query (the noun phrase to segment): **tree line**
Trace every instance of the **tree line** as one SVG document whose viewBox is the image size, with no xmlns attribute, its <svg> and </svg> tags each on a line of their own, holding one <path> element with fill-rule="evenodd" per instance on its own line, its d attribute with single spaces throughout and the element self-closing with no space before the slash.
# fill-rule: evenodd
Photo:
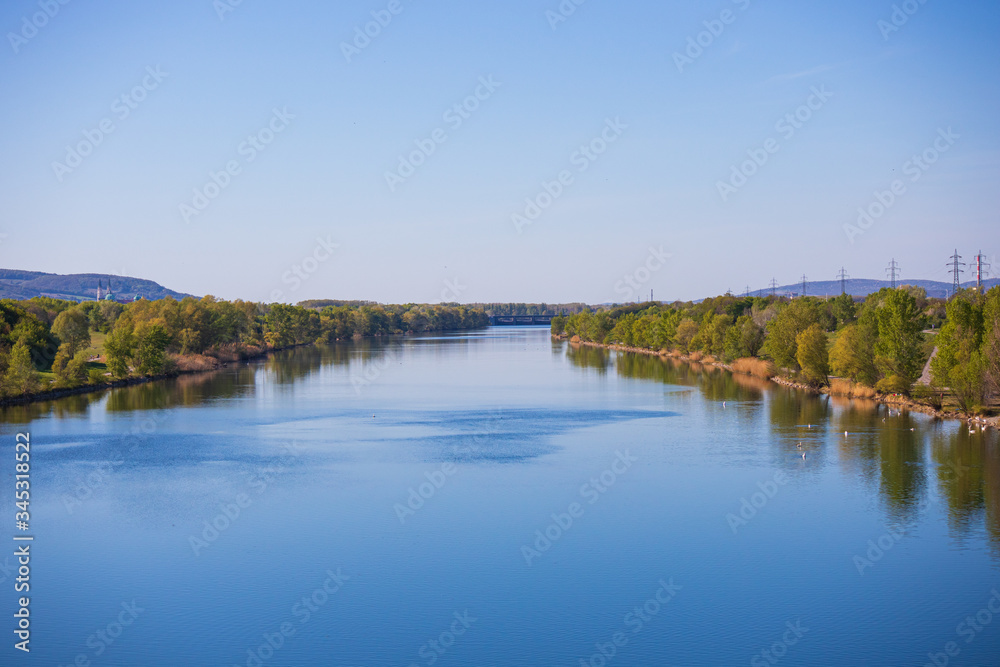
<svg viewBox="0 0 1000 667">
<path fill-rule="evenodd" d="M 619 345 L 717 359 L 747 368 L 762 368 L 747 361 L 765 362 L 764 376 L 782 375 L 816 386 L 831 385 L 831 375 L 855 389 L 869 388 L 882 393 L 919 394 L 939 403 L 947 389 L 963 410 L 976 413 L 1000 396 L 1000 288 L 994 288 L 984 294 L 971 289 L 962 291 L 949 300 L 929 299 L 922 288 L 904 286 L 898 289 L 885 288 L 858 302 L 846 294 L 833 298 L 735 297 L 727 294 L 697 303 L 641 304 L 587 311 L 553 318 L 552 333 L 595 343 Z M 915 386 L 932 352 L 930 385 Z"/>
<path fill-rule="evenodd" d="M 251 357 L 270 350 L 310 343 L 330 343 L 345 339 L 432 331 L 476 329 L 489 326 L 489 318 L 482 310 L 458 306 L 426 305 L 328 305 L 322 308 L 223 300 L 208 296 L 201 298 L 141 300 L 125 305 L 109 301 L 79 303 L 42 297 L 24 301 L 0 300 L 0 396 L 17 396 L 51 388 L 68 388 L 136 376 L 148 376 L 172 372 L 193 359 L 203 358 L 201 364 Z M 95 334 L 103 334 L 103 362 L 93 359 L 92 339 Z M 51 381 L 41 374 L 51 374 Z"/>
</svg>

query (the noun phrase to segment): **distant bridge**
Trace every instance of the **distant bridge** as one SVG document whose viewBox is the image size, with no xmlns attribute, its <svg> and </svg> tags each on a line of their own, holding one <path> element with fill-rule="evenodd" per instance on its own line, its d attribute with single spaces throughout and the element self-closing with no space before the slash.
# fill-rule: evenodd
<svg viewBox="0 0 1000 667">
<path fill-rule="evenodd" d="M 517 316 L 490 316 L 490 324 L 493 326 L 518 326 L 541 325 L 550 325 L 553 316 L 549 315 L 519 315 Z"/>
</svg>

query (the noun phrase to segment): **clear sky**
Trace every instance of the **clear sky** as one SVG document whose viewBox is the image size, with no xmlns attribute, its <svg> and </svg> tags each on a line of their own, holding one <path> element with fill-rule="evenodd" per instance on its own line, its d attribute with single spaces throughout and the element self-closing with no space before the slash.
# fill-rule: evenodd
<svg viewBox="0 0 1000 667">
<path fill-rule="evenodd" d="M 237 0 L 110 1 L 8 0 L 0 4 L 0 110 L 0 266 L 61 273 L 102 272 L 149 278 L 177 291 L 256 300 L 367 299 L 384 302 L 491 301 L 622 301 L 630 295 L 624 276 L 658 299 L 695 298 L 777 282 L 833 279 L 843 265 L 852 277 L 879 278 L 894 257 L 903 277 L 949 280 L 944 264 L 956 247 L 967 260 L 979 250 L 992 257 L 1000 250 L 1000 96 L 1000 2 L 896 1 L 854 0 L 818 3 L 752 0 L 693 2 L 533 0 L 371 0 L 348 2 Z M 880 214 L 858 226 L 859 207 Z"/>
</svg>

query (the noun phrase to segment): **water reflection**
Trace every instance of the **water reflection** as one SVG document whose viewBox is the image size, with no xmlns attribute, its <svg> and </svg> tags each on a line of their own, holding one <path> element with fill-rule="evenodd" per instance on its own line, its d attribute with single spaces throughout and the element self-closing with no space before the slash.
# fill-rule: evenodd
<svg viewBox="0 0 1000 667">
<path fill-rule="evenodd" d="M 961 541 L 967 540 L 985 521 L 985 529 L 995 549 L 1000 549 L 1000 454 L 995 430 L 983 431 L 976 427 L 972 433 L 965 423 L 941 424 L 931 438 L 931 457 L 937 467 L 936 474 L 941 496 L 947 504 L 949 526 L 954 536 Z"/>
<path fill-rule="evenodd" d="M 611 355 L 607 350 L 586 345 L 555 343 L 553 347 L 553 352 L 560 353 L 564 349 L 568 360 L 575 367 L 586 369 L 594 369 L 601 375 L 605 375 L 611 364 Z"/>
<path fill-rule="evenodd" d="M 859 480 L 881 500 L 888 523 L 898 527 L 913 526 L 937 499 L 945 504 L 951 533 L 960 544 L 984 529 L 993 548 L 1000 553 L 1000 437 L 996 429 L 969 428 L 964 422 L 945 422 L 887 406 L 871 400 L 812 395 L 756 378 L 674 359 L 635 353 L 610 353 L 603 349 L 555 342 L 552 353 L 565 354 L 573 365 L 606 374 L 612 365 L 617 376 L 697 388 L 706 401 L 764 402 L 776 465 L 794 473 L 810 470 L 835 459 L 845 476 Z"/>
<path fill-rule="evenodd" d="M 604 375 L 613 371 L 617 377 L 693 388 L 710 404 L 730 403 L 729 409 L 736 409 L 748 432 L 758 424 L 772 455 L 773 464 L 793 474 L 808 474 L 835 464 L 846 479 L 858 481 L 879 499 L 889 524 L 911 526 L 938 501 L 946 511 L 950 532 L 959 544 L 985 536 L 1000 553 L 1000 437 L 996 429 L 970 428 L 965 422 L 938 421 L 867 400 L 811 395 L 756 378 L 658 356 L 608 351 L 594 347 L 552 342 L 551 354 L 565 357 L 570 366 Z M 46 417 L 61 419 L 85 418 L 96 407 L 111 413 L 142 412 L 252 396 L 270 383 L 287 387 L 315 374 L 331 370 L 347 378 L 366 377 L 392 364 L 401 363 L 416 349 L 434 356 L 455 353 L 455 346 L 469 346 L 471 339 L 431 336 L 402 339 L 370 340 L 285 350 L 263 360 L 235 363 L 216 371 L 27 405 L 3 407 L 0 416 L 5 423 L 20 425 Z M 529 450 L 490 451 L 498 440 L 527 441 L 547 435 L 539 431 L 538 423 L 560 424 L 581 418 L 548 414 L 544 420 L 527 413 L 521 417 L 507 413 L 496 432 L 506 437 L 482 439 L 483 434 L 472 431 L 483 442 L 484 452 L 469 448 L 460 428 L 426 442 L 442 450 L 442 459 L 461 459 L 459 448 L 466 457 L 536 455 L 547 451 L 541 439 Z M 637 417 L 636 415 L 597 415 L 598 422 Z M 479 414 L 477 423 L 493 423 Z"/>
</svg>

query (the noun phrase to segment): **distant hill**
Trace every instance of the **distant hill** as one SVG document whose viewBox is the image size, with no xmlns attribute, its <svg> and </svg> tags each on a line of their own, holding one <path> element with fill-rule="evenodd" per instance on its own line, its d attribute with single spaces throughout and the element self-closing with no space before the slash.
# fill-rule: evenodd
<svg viewBox="0 0 1000 667">
<path fill-rule="evenodd" d="M 131 277 L 103 274 L 74 274 L 64 275 L 12 269 L 0 269 L 0 298 L 22 300 L 40 296 L 76 301 L 91 300 L 95 299 L 99 280 L 102 287 L 102 295 L 107 292 L 109 280 L 114 293 L 131 299 L 136 294 L 151 301 L 169 296 L 180 299 L 190 295 L 167 289 L 153 281 Z"/>
<path fill-rule="evenodd" d="M 863 297 L 875 292 L 884 287 L 891 287 L 890 281 L 881 280 L 858 279 L 847 279 L 844 286 L 849 294 L 858 297 Z M 928 297 L 947 298 L 952 294 L 953 287 L 952 283 L 927 280 L 900 280 L 897 285 L 911 285 L 924 288 L 927 293 Z M 838 279 L 833 281 L 806 281 L 806 296 L 838 296 L 841 292 L 841 283 Z M 776 294 L 785 296 L 800 295 L 802 291 L 802 283 L 783 285 L 775 288 Z M 759 290 L 751 291 L 750 296 L 767 296 L 771 294 L 771 288 L 766 288 Z M 1000 284 L 1000 279 L 983 280 L 983 285 L 989 288 Z M 975 287 L 975 281 L 962 283 L 962 288 Z"/>
</svg>

